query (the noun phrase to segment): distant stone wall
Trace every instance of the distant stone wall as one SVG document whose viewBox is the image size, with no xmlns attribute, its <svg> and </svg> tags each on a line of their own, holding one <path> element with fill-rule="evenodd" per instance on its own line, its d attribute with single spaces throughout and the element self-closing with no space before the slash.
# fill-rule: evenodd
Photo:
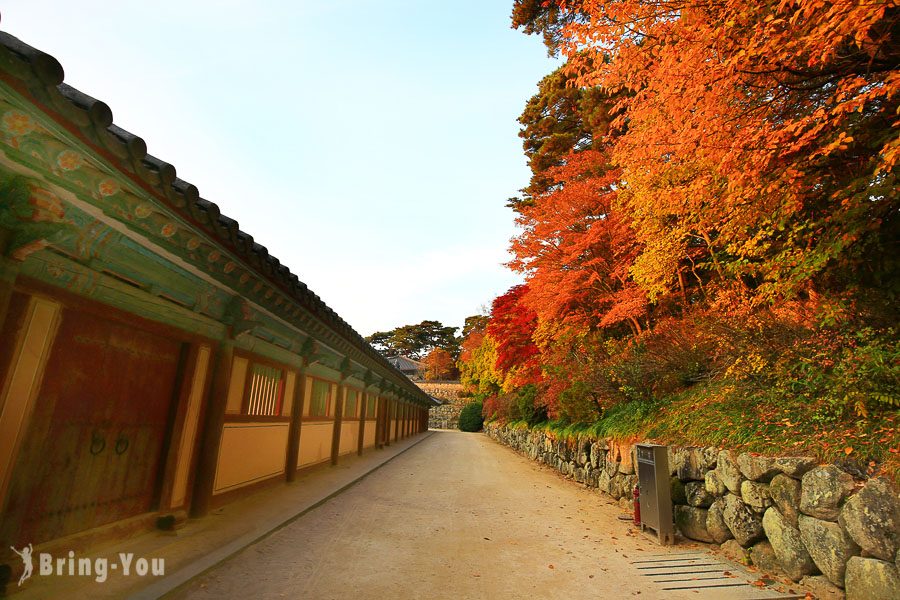
<svg viewBox="0 0 900 600">
<path fill-rule="evenodd" d="M 458 381 L 419 381 L 415 384 L 426 393 L 432 396 L 455 403 L 460 399 L 460 395 L 463 390 L 462 384 Z"/>
<path fill-rule="evenodd" d="M 458 429 L 459 416 L 461 408 L 453 404 L 448 404 L 436 407 L 432 407 L 429 411 L 429 428 L 434 429 Z"/>
<path fill-rule="evenodd" d="M 767 457 L 710 447 L 669 447 L 669 457 L 674 517 L 677 528 L 687 538 L 721 545 L 722 551 L 767 572 L 786 576 L 810 587 L 818 598 L 846 598 L 850 600 L 900 599 L 900 497 L 892 483 L 882 476 L 862 481 L 835 465 L 819 465 L 816 459 L 804 457 Z M 486 423 L 485 431 L 490 437 L 556 469 L 568 477 L 628 503 L 636 482 L 634 446 L 586 436 L 561 440 L 545 432 Z"/>
<path fill-rule="evenodd" d="M 462 397 L 463 387 L 459 381 L 422 381 L 415 384 L 426 393 L 449 403 L 436 407 L 432 407 L 429 411 L 429 428 L 438 429 L 457 429 L 460 412 L 467 399 Z"/>
</svg>

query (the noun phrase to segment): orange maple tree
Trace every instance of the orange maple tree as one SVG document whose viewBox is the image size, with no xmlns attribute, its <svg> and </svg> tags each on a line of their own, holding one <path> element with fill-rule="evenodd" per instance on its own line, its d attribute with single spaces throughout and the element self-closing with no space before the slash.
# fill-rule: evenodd
<svg viewBox="0 0 900 600">
<path fill-rule="evenodd" d="M 538 320 L 536 312 L 525 303 L 524 299 L 528 293 L 528 285 L 517 285 L 493 300 L 490 318 L 486 328 L 486 334 L 496 341 L 497 355 L 494 368 L 505 376 L 504 387 L 515 387 L 539 381 L 541 377 L 539 358 L 539 350 L 533 339 Z"/>
<path fill-rule="evenodd" d="M 897 190 L 900 125 L 900 7 L 895 1 L 786 0 L 689 2 L 681 0 L 513 0 L 512 26 L 543 36 L 551 54 L 562 54 L 567 63 L 543 79 L 519 119 L 532 179 L 510 203 L 522 232 L 512 241 L 512 268 L 524 274 L 527 284 L 496 299 L 487 332 L 460 361 L 479 374 L 494 414 L 525 419 L 524 401 L 568 422 L 598 418 L 618 403 L 636 403 L 620 414 L 648 415 L 662 403 L 694 399 L 738 404 L 751 419 L 767 425 L 806 419 L 812 432 L 822 423 L 862 427 L 847 416 L 880 419 L 900 403 L 896 300 L 900 292 L 900 195 Z"/>
<path fill-rule="evenodd" d="M 895 1 L 834 2 L 808 0 L 687 2 L 646 0 L 563 0 L 541 3 L 556 12 L 556 38 L 578 85 L 602 87 L 612 93 L 628 90 L 620 102 L 613 162 L 622 167 L 627 191 L 619 196 L 644 247 L 634 266 L 634 277 L 653 297 L 672 288 L 678 263 L 692 245 L 705 247 L 707 265 L 722 284 L 735 284 L 755 299 L 770 301 L 819 286 L 858 280 L 856 269 L 879 270 L 873 259 L 895 249 L 898 230 L 896 181 L 900 134 L 900 40 L 896 40 L 900 10 Z"/>
<path fill-rule="evenodd" d="M 442 348 L 436 347 L 431 350 L 423 360 L 426 368 L 425 373 L 425 379 L 430 381 L 455 379 L 456 373 L 455 361 L 449 352 Z"/>
<path fill-rule="evenodd" d="M 622 170 L 610 166 L 604 154 L 595 150 L 568 154 L 563 165 L 548 170 L 549 176 L 560 184 L 535 197 L 530 205 L 521 207 L 517 221 L 523 232 L 512 241 L 514 257 L 509 266 L 528 276 L 528 292 L 523 301 L 544 321 L 556 321 L 582 327 L 607 327 L 626 321 L 635 334 L 642 330 L 641 320 L 647 310 L 647 296 L 629 276 L 638 247 L 630 222 L 615 206 L 616 187 Z"/>
</svg>

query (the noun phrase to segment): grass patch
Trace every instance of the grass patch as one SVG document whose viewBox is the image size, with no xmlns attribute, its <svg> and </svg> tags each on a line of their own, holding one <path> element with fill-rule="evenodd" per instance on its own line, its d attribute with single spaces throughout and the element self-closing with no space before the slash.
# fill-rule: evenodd
<svg viewBox="0 0 900 600">
<path fill-rule="evenodd" d="M 848 461 L 869 474 L 883 473 L 896 480 L 900 480 L 900 438 L 897 427 L 897 411 L 889 410 L 871 412 L 865 417 L 825 418 L 823 407 L 794 398 L 792 402 L 787 398 L 756 390 L 754 394 L 737 386 L 718 383 L 693 388 L 664 400 L 625 402 L 611 407 L 594 423 L 571 423 L 559 420 L 540 423 L 533 428 L 551 432 L 561 439 L 586 435 L 628 441 L 639 439 L 674 445 L 715 446 L 770 455 L 814 455 L 823 462 Z M 517 422 L 515 427 L 527 427 L 526 422 Z"/>
</svg>

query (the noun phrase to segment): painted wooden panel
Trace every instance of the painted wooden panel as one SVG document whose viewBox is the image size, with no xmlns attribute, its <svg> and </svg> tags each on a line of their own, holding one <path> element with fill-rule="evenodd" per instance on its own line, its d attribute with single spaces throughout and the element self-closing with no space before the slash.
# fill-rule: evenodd
<svg viewBox="0 0 900 600">
<path fill-rule="evenodd" d="M 230 376 L 226 406 L 226 414 L 239 414 L 241 413 L 248 362 L 245 358 L 236 356 L 233 360 Z"/>
<path fill-rule="evenodd" d="M 20 454 L 10 496 L 11 510 L 22 517 L 16 532 L 20 538 L 38 543 L 146 512 L 156 505 L 163 453 L 181 358 L 182 343 L 78 311 L 64 310 L 35 406 L 33 422 Z"/>
<path fill-rule="evenodd" d="M 366 426 L 364 432 L 364 436 L 363 447 L 368 448 L 375 446 L 375 438 L 376 434 L 375 421 L 367 421 Z"/>
<path fill-rule="evenodd" d="M 342 455 L 357 451 L 358 447 L 359 433 L 359 421 L 343 421 L 341 425 L 340 440 L 339 455 Z"/>
<path fill-rule="evenodd" d="M 224 427 L 217 467 L 214 488 L 214 495 L 279 475 L 284 473 L 289 423 L 227 423 Z"/>
<path fill-rule="evenodd" d="M 283 399 L 284 397 L 282 413 L 283 416 L 290 416 L 293 411 L 294 392 L 296 383 L 296 374 L 292 371 L 287 371 L 284 392 Z"/>
<path fill-rule="evenodd" d="M 330 460 L 334 421 L 322 421 L 320 422 L 303 422 L 301 429 L 300 444 L 298 460 L 298 466 L 306 466 Z"/>
</svg>

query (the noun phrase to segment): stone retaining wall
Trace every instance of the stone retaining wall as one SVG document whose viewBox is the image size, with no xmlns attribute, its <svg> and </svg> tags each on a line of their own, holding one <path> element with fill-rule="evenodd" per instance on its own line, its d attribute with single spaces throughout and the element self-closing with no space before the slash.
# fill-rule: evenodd
<svg viewBox="0 0 900 600">
<path fill-rule="evenodd" d="M 767 572 L 786 576 L 815 590 L 817 597 L 855 600 L 900 599 L 900 497 L 892 483 L 882 476 L 862 481 L 834 465 L 819 465 L 816 459 L 804 457 L 767 457 L 710 447 L 669 447 L 669 462 L 675 523 L 684 538 L 721 545 L 723 551 Z M 596 488 L 627 505 L 636 484 L 634 446 L 585 436 L 559 440 L 550 433 L 486 423 L 485 434 L 587 486 Z"/>
<path fill-rule="evenodd" d="M 419 381 L 415 382 L 416 386 L 429 395 L 449 401 L 454 402 L 458 400 L 463 390 L 463 386 L 460 381 L 456 380 L 449 381 Z"/>
<path fill-rule="evenodd" d="M 464 386 L 458 381 L 446 381 L 426 382 L 415 382 L 418 387 L 430 395 L 448 402 L 444 405 L 430 408 L 429 413 L 429 428 L 438 429 L 458 429 L 459 415 L 467 400 L 461 396 Z"/>
<path fill-rule="evenodd" d="M 429 408 L 429 428 L 434 429 L 458 429 L 459 418 L 462 406 L 454 404 L 448 404 L 440 406 Z"/>
</svg>

